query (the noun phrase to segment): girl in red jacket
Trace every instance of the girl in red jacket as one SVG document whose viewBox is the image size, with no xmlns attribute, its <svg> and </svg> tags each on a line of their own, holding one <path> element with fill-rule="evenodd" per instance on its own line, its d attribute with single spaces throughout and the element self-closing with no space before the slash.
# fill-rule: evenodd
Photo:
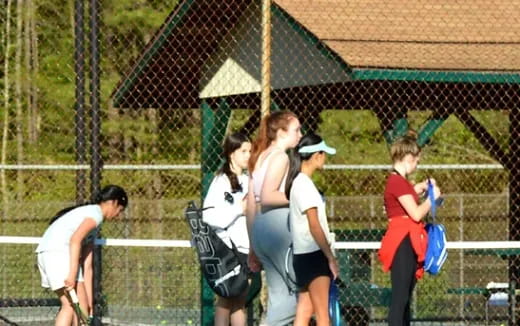
<svg viewBox="0 0 520 326">
<path fill-rule="evenodd" d="M 426 251 L 427 237 L 424 227 L 423 219 L 429 212 L 431 205 L 429 198 L 419 203 L 419 196 L 425 193 L 427 189 L 427 180 L 414 185 L 406 178 L 416 170 L 420 157 L 420 148 L 417 143 L 415 135 L 407 135 L 394 142 L 390 150 L 393 163 L 393 170 L 388 177 L 384 193 L 384 203 L 389 222 L 387 231 L 382 241 L 379 256 L 385 271 L 391 270 L 392 296 L 388 319 L 389 326 L 397 326 L 410 325 L 410 305 L 412 293 L 417 279 L 421 277 L 424 271 L 422 267 Z M 440 190 L 435 184 L 434 189 L 435 200 L 440 196 Z M 430 179 L 434 184 L 434 180 Z"/>
</svg>

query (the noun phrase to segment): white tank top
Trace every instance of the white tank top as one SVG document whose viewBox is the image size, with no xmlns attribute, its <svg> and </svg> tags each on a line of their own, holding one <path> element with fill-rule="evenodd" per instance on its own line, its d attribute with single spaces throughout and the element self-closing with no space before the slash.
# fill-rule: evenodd
<svg viewBox="0 0 520 326">
<path fill-rule="evenodd" d="M 270 159 L 273 153 L 280 151 L 279 149 L 274 149 L 269 153 L 268 153 L 264 160 L 258 168 L 252 173 L 253 189 L 255 197 L 255 200 L 257 203 L 261 201 L 260 195 L 265 178 Z M 280 186 L 279 191 L 284 192 L 287 174 L 286 172 Z"/>
</svg>

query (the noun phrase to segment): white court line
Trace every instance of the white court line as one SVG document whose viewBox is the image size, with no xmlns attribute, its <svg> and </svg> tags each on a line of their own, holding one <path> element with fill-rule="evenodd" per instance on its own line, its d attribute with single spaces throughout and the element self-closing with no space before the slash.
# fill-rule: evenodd
<svg viewBox="0 0 520 326">
<path fill-rule="evenodd" d="M 520 241 L 451 241 L 453 242 L 448 241 L 446 247 L 449 249 L 516 249 L 520 248 Z M 335 249 L 380 249 L 380 242 L 335 242 Z"/>
<path fill-rule="evenodd" d="M 145 247 L 191 247 L 190 241 L 186 240 L 165 240 L 143 239 L 127 239 L 99 238 L 95 240 L 95 245 L 108 246 L 122 246 Z M 8 236 L 0 236 L 0 243 L 9 244 L 39 244 L 41 237 Z"/>
<path fill-rule="evenodd" d="M 101 238 L 95 240 L 96 245 L 109 246 L 123 246 L 146 247 L 191 247 L 191 242 L 188 240 L 165 240 L 143 239 L 129 239 Z M 453 241 L 447 243 L 447 249 L 516 249 L 520 248 L 520 241 Z M 363 242 L 335 242 L 335 249 L 380 249 L 380 242 Z M 41 238 L 37 237 L 9 236 L 0 236 L 0 243 L 7 244 L 38 244 Z"/>
</svg>

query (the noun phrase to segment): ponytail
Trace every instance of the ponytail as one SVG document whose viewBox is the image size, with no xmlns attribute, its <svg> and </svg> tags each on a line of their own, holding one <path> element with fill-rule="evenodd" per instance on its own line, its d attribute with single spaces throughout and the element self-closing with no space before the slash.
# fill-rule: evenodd
<svg viewBox="0 0 520 326">
<path fill-rule="evenodd" d="M 270 118 L 267 116 L 261 120 L 261 121 L 257 138 L 252 144 L 251 153 L 250 158 L 248 164 L 248 170 L 252 173 L 254 169 L 259 156 L 269 145 L 271 140 L 268 140 L 267 129 L 267 120 Z"/>
<path fill-rule="evenodd" d="M 297 148 L 290 149 L 288 153 L 289 159 L 289 167 L 286 179 L 285 188 L 285 194 L 287 199 L 290 200 L 290 191 L 294 180 L 301 170 L 302 159 L 301 155 L 298 151 L 300 146 L 295 147 Z"/>
<path fill-rule="evenodd" d="M 54 217 L 52 217 L 49 223 L 50 226 L 53 223 L 62 216 L 66 214 L 68 212 L 74 209 L 84 205 L 89 205 L 89 203 L 84 203 L 86 204 L 80 204 L 68 207 L 61 210 L 56 213 Z"/>
<path fill-rule="evenodd" d="M 309 133 L 302 137 L 299 142 L 297 146 L 289 151 L 289 169 L 287 175 L 285 187 L 285 193 L 288 200 L 290 200 L 290 193 L 294 179 L 300 174 L 302 162 L 307 160 L 311 158 L 314 153 L 300 153 L 299 151 L 302 147 L 314 145 L 319 144 L 323 139 L 319 136 L 313 133 Z"/>
<path fill-rule="evenodd" d="M 84 206 L 94 204 L 100 204 L 103 202 L 111 200 L 116 200 L 118 204 L 126 208 L 128 203 L 128 199 L 126 193 L 124 189 L 118 186 L 114 185 L 110 185 L 103 188 L 96 197 L 96 199 L 92 204 L 92 202 L 76 205 L 69 207 L 63 209 L 56 213 L 54 217 L 51 218 L 49 225 L 53 223 L 58 219 L 70 211 L 81 206 Z"/>
</svg>

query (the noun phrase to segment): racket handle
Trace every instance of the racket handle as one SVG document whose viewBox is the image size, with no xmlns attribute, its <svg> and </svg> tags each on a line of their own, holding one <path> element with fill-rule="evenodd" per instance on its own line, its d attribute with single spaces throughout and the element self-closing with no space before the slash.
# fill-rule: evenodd
<svg viewBox="0 0 520 326">
<path fill-rule="evenodd" d="M 69 294 L 73 303 L 79 303 L 79 299 L 78 298 L 75 290 L 74 289 L 70 289 L 72 290 L 69 290 Z"/>
</svg>

